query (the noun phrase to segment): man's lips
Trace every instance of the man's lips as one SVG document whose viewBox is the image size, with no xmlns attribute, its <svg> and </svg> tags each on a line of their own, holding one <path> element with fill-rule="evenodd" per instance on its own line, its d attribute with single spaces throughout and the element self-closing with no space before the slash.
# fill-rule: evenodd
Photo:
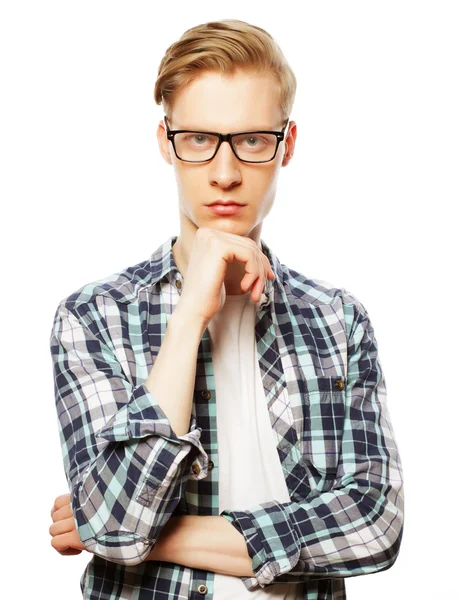
<svg viewBox="0 0 460 600">
<path fill-rule="evenodd" d="M 245 204 L 234 201 L 221 201 L 219 200 L 207 205 L 208 206 L 220 205 L 227 206 L 235 205 L 240 206 L 245 206 L 243 205 Z"/>
<path fill-rule="evenodd" d="M 216 215 L 223 216 L 228 216 L 240 214 L 245 206 L 238 203 L 214 203 L 206 207 L 210 209 L 210 211 Z"/>
</svg>

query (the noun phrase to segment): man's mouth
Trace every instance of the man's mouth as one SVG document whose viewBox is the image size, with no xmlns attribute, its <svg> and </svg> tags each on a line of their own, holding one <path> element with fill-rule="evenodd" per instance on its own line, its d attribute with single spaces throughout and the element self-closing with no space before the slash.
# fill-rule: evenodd
<svg viewBox="0 0 460 600">
<path fill-rule="evenodd" d="M 225 201 L 221 200 L 219 200 L 207 205 L 208 206 L 220 205 L 227 206 L 235 205 L 240 206 L 244 206 L 244 204 L 231 200 Z"/>
</svg>

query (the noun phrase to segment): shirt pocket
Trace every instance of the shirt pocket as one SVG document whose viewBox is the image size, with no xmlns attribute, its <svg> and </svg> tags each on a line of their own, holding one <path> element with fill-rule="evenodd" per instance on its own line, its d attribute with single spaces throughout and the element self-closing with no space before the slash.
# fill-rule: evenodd
<svg viewBox="0 0 460 600">
<path fill-rule="evenodd" d="M 312 477 L 311 485 L 312 490 L 325 491 L 331 488 L 337 475 L 337 470 L 341 454 L 344 423 L 345 409 L 346 379 L 340 376 L 331 377 L 315 377 L 306 381 L 307 390 L 304 395 L 303 412 L 302 453 L 303 460 Z"/>
</svg>

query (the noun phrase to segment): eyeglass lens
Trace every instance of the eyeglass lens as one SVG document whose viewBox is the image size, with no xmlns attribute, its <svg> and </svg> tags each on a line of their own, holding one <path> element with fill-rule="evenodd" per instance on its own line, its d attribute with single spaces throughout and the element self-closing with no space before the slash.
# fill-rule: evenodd
<svg viewBox="0 0 460 600">
<path fill-rule="evenodd" d="M 233 137 L 233 146 L 238 157 L 243 160 L 248 161 L 260 161 L 271 160 L 274 156 L 277 143 L 277 136 L 273 134 L 244 133 Z M 218 144 L 219 139 L 216 135 L 188 132 L 184 132 L 175 134 L 175 141 L 176 151 L 180 158 L 184 160 L 195 161 L 202 161 L 209 160 L 213 155 Z"/>
</svg>

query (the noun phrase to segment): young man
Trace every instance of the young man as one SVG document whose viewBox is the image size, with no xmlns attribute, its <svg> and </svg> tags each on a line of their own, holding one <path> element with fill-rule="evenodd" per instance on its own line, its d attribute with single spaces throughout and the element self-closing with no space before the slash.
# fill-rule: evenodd
<svg viewBox="0 0 460 600">
<path fill-rule="evenodd" d="M 345 578 L 389 569 L 398 557 L 403 531 L 403 483 L 401 463 L 386 403 L 386 387 L 367 310 L 350 292 L 308 278 L 284 265 L 261 238 L 262 225 L 274 202 L 279 171 L 293 158 L 297 125 L 288 118 L 295 96 L 295 78 L 278 47 L 266 31 L 236 20 L 209 23 L 191 29 L 170 47 L 161 63 L 154 96 L 167 113 L 157 130 L 162 157 L 175 168 L 180 210 L 180 235 L 168 238 L 146 261 L 83 287 L 59 303 L 50 337 L 59 424 L 69 494 L 58 497 L 52 510 L 52 546 L 65 555 L 88 549 L 93 555 L 80 581 L 84 598 L 264 598 L 340 600 L 345 597 Z"/>
</svg>

